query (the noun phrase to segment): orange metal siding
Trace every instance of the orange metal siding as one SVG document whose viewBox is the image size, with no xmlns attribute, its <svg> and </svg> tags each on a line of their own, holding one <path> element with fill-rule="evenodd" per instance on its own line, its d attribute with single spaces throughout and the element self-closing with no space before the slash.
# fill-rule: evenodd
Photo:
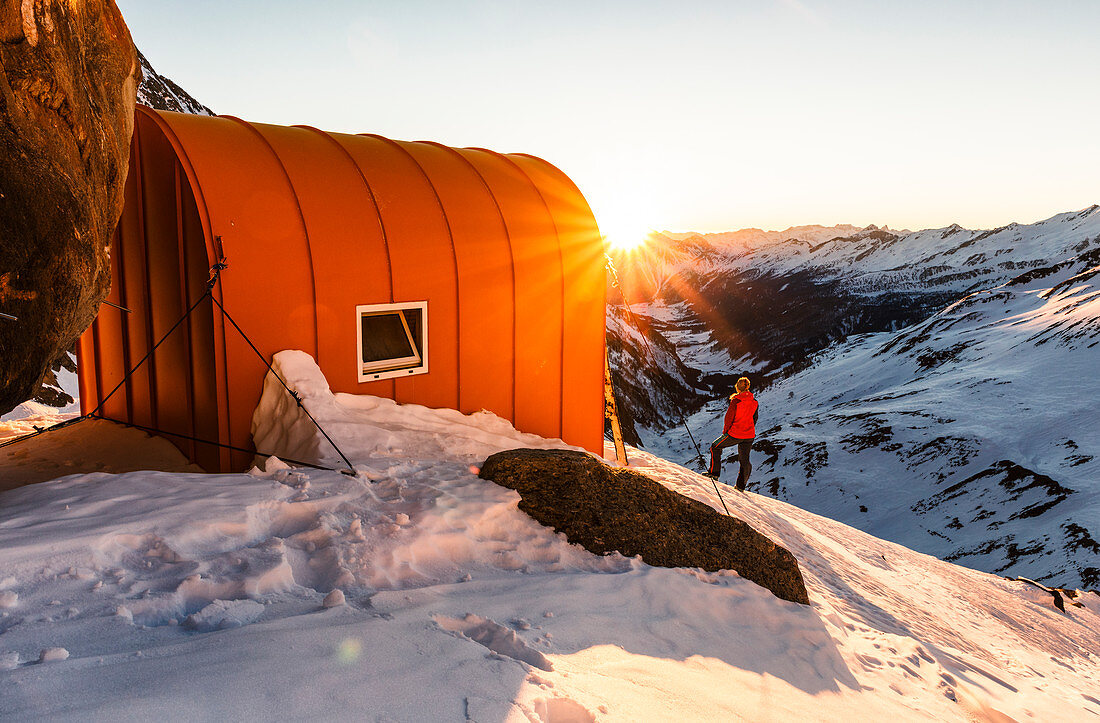
<svg viewBox="0 0 1100 723">
<path fill-rule="evenodd" d="M 551 438 L 561 438 L 562 381 L 561 376 L 562 342 L 562 279 L 556 232 L 548 210 L 530 180 L 505 158 L 489 151 L 477 149 L 463 149 L 459 152 L 475 167 L 499 202 L 511 243 L 515 284 L 515 427 Z"/>
<path fill-rule="evenodd" d="M 166 113 L 162 115 L 186 150 L 203 188 L 213 236 L 218 236 L 230 267 L 221 274 L 220 300 L 232 317 L 245 330 L 272 329 L 273 320 L 278 322 L 277 333 L 256 333 L 253 342 L 267 359 L 281 349 L 299 349 L 316 356 L 315 307 L 312 268 L 302 216 L 284 169 L 261 135 L 245 122 L 228 118 L 213 118 Z M 266 369 L 248 345 L 236 332 L 226 326 L 224 335 L 227 388 L 229 444 L 247 449 L 251 443 L 251 416 L 259 398 Z M 233 466 L 246 466 L 248 455 L 232 454 Z"/>
<path fill-rule="evenodd" d="M 392 273 L 394 302 L 428 300 L 428 373 L 395 379 L 395 401 L 401 402 L 436 407 L 458 408 L 458 353 L 456 260 L 450 233 L 437 195 L 427 176 L 402 144 L 376 136 L 349 136 L 333 134 L 355 158 L 372 188 L 387 235 Z"/>
<path fill-rule="evenodd" d="M 328 382 L 334 391 L 392 396 L 393 381 L 384 380 L 359 387 L 356 362 L 357 358 L 354 309 L 357 304 L 388 303 L 391 296 L 389 256 L 376 208 L 358 168 L 337 143 L 323 133 L 310 129 L 254 124 L 282 161 L 290 179 L 304 218 L 309 240 L 310 257 L 316 285 L 317 363 L 329 371 Z"/>
<path fill-rule="evenodd" d="M 601 237 L 592 212 L 583 196 L 569 178 L 557 168 L 538 158 L 519 154 L 509 157 L 534 183 L 550 210 L 557 232 L 562 262 L 563 288 L 562 437 L 591 450 L 603 443 L 603 414 L 593 414 L 591 400 L 603 394 L 603 377 L 596 378 L 590 370 L 604 364 L 606 284 L 603 244 L 591 241 Z"/>
<path fill-rule="evenodd" d="M 443 208 L 453 243 L 457 267 L 458 317 L 458 409 L 466 413 L 489 409 L 508 419 L 514 417 L 513 385 L 501 382 L 514 376 L 514 293 L 511 251 L 503 218 L 485 183 L 470 164 L 452 149 L 422 142 L 403 144 L 432 181 Z"/>
<path fill-rule="evenodd" d="M 141 137 L 149 140 L 160 153 L 140 155 L 140 162 L 131 161 L 131 174 L 163 173 L 168 165 L 167 152 L 174 152 L 176 168 L 187 178 L 187 192 L 180 194 L 186 204 L 185 238 L 190 250 L 191 264 L 198 267 L 189 274 L 188 280 L 190 308 L 205 290 L 210 265 L 221 258 L 220 241 L 214 237 L 203 190 L 188 153 L 166 120 L 171 114 L 161 114 L 139 105 L 135 126 L 134 149 L 142 149 Z M 193 356 L 199 356 L 203 361 L 191 369 L 196 396 L 201 398 L 195 406 L 196 415 L 203 415 L 195 423 L 196 437 L 223 445 L 230 444 L 228 381 L 225 342 L 225 321 L 220 313 L 215 316 L 212 304 L 206 303 L 196 308 L 188 322 L 192 327 L 192 339 L 202 341 L 195 344 Z M 246 463 L 242 455 L 212 444 L 198 444 L 194 460 L 208 469 L 235 469 Z M 133 269 L 131 273 L 145 272 L 146 299 L 152 298 L 147 265 Z M 137 204 L 143 216 L 147 214 L 143 197 L 135 199 L 127 197 L 126 205 Z M 169 392 L 154 385 L 152 390 L 153 404 Z M 151 326 L 147 333 L 150 347 L 160 339 L 153 337 Z M 213 294 L 220 299 L 223 291 L 219 285 Z M 180 438 L 170 437 L 182 448 L 185 444 Z M 132 368 L 141 358 L 135 356 L 128 365 Z M 143 243 L 158 243 L 157 239 L 142 238 Z M 149 308 L 140 310 L 148 318 Z"/>
<path fill-rule="evenodd" d="M 334 391 L 373 394 L 411 403 L 471 412 L 488 408 L 521 429 L 600 451 L 602 447 L 603 293 L 602 245 L 587 203 L 565 175 L 539 159 L 364 135 L 331 134 L 312 128 L 250 124 L 235 118 L 190 116 L 138 108 L 125 207 L 114 241 L 112 301 L 133 309 L 132 315 L 105 307 L 79 345 L 83 410 L 91 411 L 205 291 L 207 272 L 223 248 L 228 265 L 214 294 L 267 358 L 286 347 L 313 354 Z M 184 439 L 185 435 L 251 449 L 250 422 L 267 370 L 218 309 L 205 301 L 101 411 L 105 416 L 163 430 L 188 455 L 209 470 L 243 468 L 251 456 Z M 358 382 L 355 308 L 358 304 L 428 301 L 428 373 L 369 383 Z"/>
</svg>

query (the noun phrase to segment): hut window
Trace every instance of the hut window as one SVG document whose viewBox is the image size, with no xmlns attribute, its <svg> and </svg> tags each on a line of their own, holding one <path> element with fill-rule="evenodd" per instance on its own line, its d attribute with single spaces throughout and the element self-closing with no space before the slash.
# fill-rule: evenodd
<svg viewBox="0 0 1100 723">
<path fill-rule="evenodd" d="M 427 373 L 427 301 L 393 304 L 357 306 L 358 330 L 358 377 L 360 382 Z"/>
</svg>

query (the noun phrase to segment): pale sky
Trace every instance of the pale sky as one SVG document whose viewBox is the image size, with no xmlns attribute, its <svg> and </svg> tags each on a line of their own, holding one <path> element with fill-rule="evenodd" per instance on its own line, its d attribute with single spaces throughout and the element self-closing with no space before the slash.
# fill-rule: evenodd
<svg viewBox="0 0 1100 723">
<path fill-rule="evenodd" d="M 261 122 L 313 125 L 327 130 L 377 133 L 390 137 L 536 154 L 565 170 L 585 193 L 605 233 L 626 233 L 633 228 L 710 231 L 755 227 L 780 230 L 793 225 L 851 223 L 918 229 L 959 223 L 974 229 L 1034 221 L 1100 201 L 1100 0 L 732 0 L 663 2 L 603 0 L 454 0 L 330 1 L 242 0 L 117 0 L 136 42 L 159 72 L 174 80 L 215 111 Z"/>
</svg>

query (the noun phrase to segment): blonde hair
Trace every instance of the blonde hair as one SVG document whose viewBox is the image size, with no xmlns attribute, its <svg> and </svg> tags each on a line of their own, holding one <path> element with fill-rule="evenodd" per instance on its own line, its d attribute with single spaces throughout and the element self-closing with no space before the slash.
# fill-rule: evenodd
<svg viewBox="0 0 1100 723">
<path fill-rule="evenodd" d="M 746 377 L 741 377 L 736 381 L 735 386 L 737 392 L 743 392 L 748 390 L 750 386 L 750 380 Z"/>
</svg>

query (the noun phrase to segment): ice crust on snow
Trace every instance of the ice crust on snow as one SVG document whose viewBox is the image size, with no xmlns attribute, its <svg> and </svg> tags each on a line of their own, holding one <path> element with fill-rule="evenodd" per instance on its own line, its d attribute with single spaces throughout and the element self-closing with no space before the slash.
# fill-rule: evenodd
<svg viewBox="0 0 1100 723">
<path fill-rule="evenodd" d="M 509 447 L 563 445 L 516 432 L 502 419 L 334 395 L 299 354 L 278 357 L 279 368 L 308 388 L 303 400 L 353 461 L 356 477 L 268 461 L 248 474 L 141 473 L 76 475 L 0 494 L 0 588 L 19 592 L 18 607 L 0 612 L 0 663 L 13 666 L 0 677 L 0 718 L 148 718 L 168 710 L 180 718 L 354 718 L 412 720 L 628 720 L 786 717 L 798 719 L 1072 719 L 1100 710 L 1094 687 L 1100 672 L 1100 600 L 1089 594 L 1063 614 L 1034 597 L 1034 588 L 945 563 L 769 498 L 725 493 L 731 512 L 792 551 L 802 567 L 812 606 L 787 604 L 732 572 L 650 568 L 637 560 L 592 555 L 520 512 L 518 494 L 477 478 L 469 469 L 490 452 Z M 287 458 L 311 454 L 326 464 L 338 460 L 271 391 L 256 419 L 273 451 Z M 709 480 L 669 462 L 631 449 L 632 465 L 676 491 L 721 509 Z M 71 656 L 46 667 L 34 664 L 46 647 L 63 647 Z M 325 609 L 322 600 L 339 589 L 346 605 Z"/>
<path fill-rule="evenodd" d="M 87 419 L 36 437 L 22 440 L 0 450 L 0 491 L 77 473 L 100 472 L 116 473 L 148 469 L 177 472 L 201 472 L 200 468 L 191 464 L 173 444 L 164 438 L 152 437 L 147 433 L 103 420 Z M 0 423 L 0 443 L 6 438 L 31 433 L 34 429 L 23 429 L 20 421 Z M 68 417 L 54 415 L 44 418 L 33 418 L 36 425 L 42 428 L 66 421 Z"/>
</svg>

